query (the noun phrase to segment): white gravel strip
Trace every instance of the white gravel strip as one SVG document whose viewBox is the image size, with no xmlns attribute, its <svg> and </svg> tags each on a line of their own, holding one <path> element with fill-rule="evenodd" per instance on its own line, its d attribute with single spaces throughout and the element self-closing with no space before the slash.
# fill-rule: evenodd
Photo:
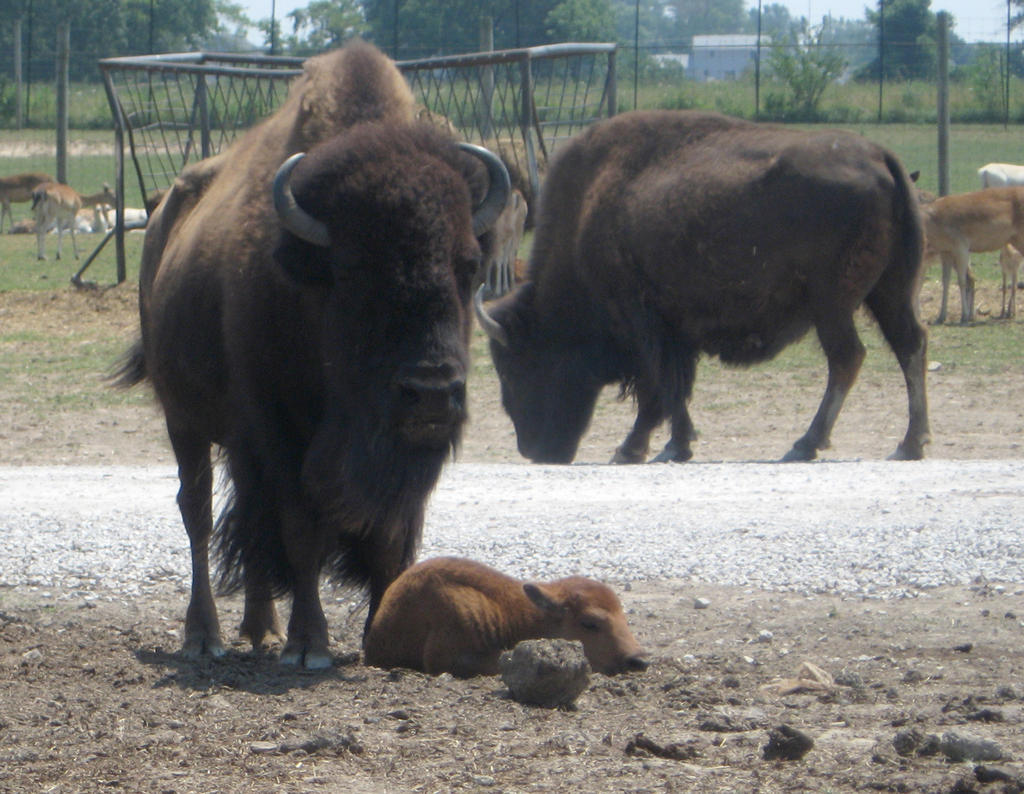
<svg viewBox="0 0 1024 794">
<path fill-rule="evenodd" d="M 926 461 L 916 463 L 848 462 L 792 464 L 700 463 L 619 467 L 456 464 L 447 468 L 430 504 L 422 555 L 453 554 L 476 558 L 517 576 L 546 578 L 579 572 L 619 584 L 653 579 L 881 597 L 900 595 L 944 584 L 967 584 L 979 577 L 991 582 L 1024 583 L 1024 460 Z M 130 597 L 171 581 L 187 587 L 189 577 L 188 542 L 175 505 L 176 471 L 161 467 L 0 467 L 0 522 L 4 551 L 0 558 L 0 586 L 60 591 L 83 597 L 100 593 Z"/>
</svg>

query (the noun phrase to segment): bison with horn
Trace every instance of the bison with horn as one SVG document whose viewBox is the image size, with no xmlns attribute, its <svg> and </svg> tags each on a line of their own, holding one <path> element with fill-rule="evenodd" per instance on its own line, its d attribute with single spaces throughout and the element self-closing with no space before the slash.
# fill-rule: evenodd
<svg viewBox="0 0 1024 794">
<path fill-rule="evenodd" d="M 875 319 L 903 369 L 909 401 L 909 426 L 893 457 L 919 459 L 929 436 L 925 386 L 926 334 L 916 311 L 922 268 L 922 229 L 912 185 L 895 156 L 860 137 L 840 132 L 806 132 L 751 123 L 714 114 L 664 111 L 628 113 L 594 125 L 561 149 L 546 178 L 526 281 L 513 293 L 487 308 L 477 296 L 477 314 L 491 338 L 490 350 L 500 379 L 503 404 L 513 420 L 521 453 L 536 461 L 571 462 L 603 386 L 616 381 L 637 398 L 638 414 L 633 428 L 613 457 L 614 462 L 645 461 L 652 430 L 670 417 L 672 436 L 657 461 L 689 460 L 694 430 L 687 409 L 700 353 L 716 355 L 725 363 L 744 365 L 768 359 L 815 327 L 829 365 L 826 392 L 808 429 L 785 456 L 785 460 L 810 460 L 829 444 L 830 432 L 866 353 L 854 324 L 854 312 L 864 303 Z"/>
<path fill-rule="evenodd" d="M 320 574 L 369 589 L 371 618 L 387 586 L 413 561 L 421 533 L 425 502 L 464 425 L 471 287 L 481 255 L 479 239 L 505 207 L 509 192 L 508 174 L 495 155 L 415 122 L 412 95 L 392 61 L 362 42 L 309 60 L 281 109 L 223 153 L 183 171 L 149 222 L 140 274 L 141 339 L 125 362 L 120 380 L 130 384 L 148 377 L 164 410 L 180 477 L 179 505 L 191 545 L 193 580 L 183 648 L 186 655 L 224 654 L 209 575 L 208 551 L 213 531 L 211 446 L 224 449 L 233 490 L 215 531 L 225 587 L 246 592 L 241 632 L 257 647 L 269 639 L 286 639 L 280 661 L 315 669 L 331 665 L 327 627 L 319 597 Z M 291 595 L 291 617 L 284 637 L 272 599 Z"/>
</svg>

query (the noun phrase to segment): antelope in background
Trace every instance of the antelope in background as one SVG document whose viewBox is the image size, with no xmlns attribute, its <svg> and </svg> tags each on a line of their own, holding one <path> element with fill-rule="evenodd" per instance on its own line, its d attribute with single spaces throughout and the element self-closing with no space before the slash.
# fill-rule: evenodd
<svg viewBox="0 0 1024 794">
<path fill-rule="evenodd" d="M 942 262 L 942 294 L 940 312 L 936 322 L 940 324 L 945 323 L 950 275 L 951 270 L 956 269 L 961 297 L 961 325 L 974 320 L 974 279 L 970 264 L 970 253 L 997 251 L 1010 243 L 1019 250 L 1024 250 L 1024 187 L 994 187 L 972 192 L 942 197 L 920 205 L 926 239 L 926 256 L 939 256 Z"/>
<path fill-rule="evenodd" d="M 0 178 L 0 234 L 3 230 L 3 220 L 5 216 L 9 218 L 9 226 L 14 224 L 11 208 L 11 202 L 27 202 L 32 200 L 33 192 L 38 185 L 53 181 L 52 177 L 43 173 L 25 173 Z"/>
<path fill-rule="evenodd" d="M 1024 185 L 1024 166 L 1010 163 L 988 163 L 977 170 L 983 188 L 1011 186 Z"/>
<path fill-rule="evenodd" d="M 58 242 L 56 258 L 61 259 L 63 229 L 70 229 L 75 259 L 79 258 L 75 233 L 77 212 L 84 206 L 97 208 L 115 204 L 115 197 L 107 184 L 97 193 L 85 195 L 80 194 L 68 185 L 50 181 L 37 186 L 32 193 L 32 207 L 35 217 L 38 251 L 37 258 L 45 261 L 45 233 L 56 225 Z"/>
<path fill-rule="evenodd" d="M 1000 318 L 1015 319 L 1015 311 L 1016 293 L 1020 268 L 1024 257 L 1013 245 L 1008 244 L 1000 250 L 999 262 L 1002 275 L 1001 309 Z M 1009 302 L 1007 302 L 1007 293 L 1009 285 Z"/>
</svg>

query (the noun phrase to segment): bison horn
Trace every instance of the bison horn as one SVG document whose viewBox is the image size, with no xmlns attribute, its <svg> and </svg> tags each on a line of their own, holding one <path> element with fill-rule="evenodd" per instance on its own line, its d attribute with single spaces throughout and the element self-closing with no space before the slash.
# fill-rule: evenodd
<svg viewBox="0 0 1024 794">
<path fill-rule="evenodd" d="M 273 180 L 273 200 L 275 209 L 284 227 L 294 235 L 314 245 L 326 248 L 331 243 L 327 225 L 312 216 L 301 208 L 296 201 L 289 184 L 290 176 L 294 168 L 305 155 L 304 153 L 297 153 L 288 158 L 279 168 Z"/>
<path fill-rule="evenodd" d="M 479 324 L 489 337 L 504 347 L 508 347 L 508 337 L 507 332 L 501 324 L 488 314 L 483 302 L 483 293 L 486 286 L 482 284 L 475 293 L 473 301 L 474 308 Z"/>
<path fill-rule="evenodd" d="M 460 142 L 458 147 L 477 158 L 486 166 L 489 180 L 489 188 L 487 194 L 473 212 L 472 221 L 474 235 L 478 236 L 491 227 L 506 206 L 511 189 L 510 179 L 506 168 L 500 158 L 486 148 L 470 143 Z"/>
</svg>

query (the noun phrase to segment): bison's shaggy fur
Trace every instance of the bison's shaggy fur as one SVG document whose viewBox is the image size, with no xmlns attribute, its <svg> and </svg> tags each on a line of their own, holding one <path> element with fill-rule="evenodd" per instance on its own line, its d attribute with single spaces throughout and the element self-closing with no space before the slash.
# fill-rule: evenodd
<svg viewBox="0 0 1024 794">
<path fill-rule="evenodd" d="M 814 421 L 785 458 L 806 461 L 828 445 L 831 429 L 865 355 L 852 318 L 862 302 L 872 313 L 905 372 L 911 423 L 894 456 L 919 459 L 929 435 L 925 391 L 926 336 L 916 309 L 922 266 L 922 231 L 911 183 L 895 156 L 859 137 L 841 132 L 808 132 L 756 124 L 704 112 L 630 112 L 594 125 L 561 149 L 546 176 L 526 284 L 479 316 L 492 337 L 491 350 L 502 385 L 502 399 L 515 424 L 521 453 L 537 461 L 572 461 L 602 385 L 617 382 L 637 397 L 638 416 L 633 430 L 614 455 L 617 463 L 645 460 L 651 431 L 670 416 L 673 434 L 659 460 L 688 460 L 694 431 L 687 409 L 701 352 L 740 366 L 767 359 L 815 327 L 829 363 L 828 387 Z"/>
<path fill-rule="evenodd" d="M 225 586 L 246 588 L 242 632 L 256 645 L 282 635 L 272 598 L 286 592 L 294 599 L 282 661 L 313 667 L 330 665 L 326 624 L 319 601 L 319 577 L 323 569 L 342 582 L 369 587 L 371 617 L 387 585 L 412 562 L 422 527 L 424 502 L 460 433 L 465 416 L 469 288 L 482 254 L 473 229 L 484 213 L 473 211 L 483 193 L 494 194 L 480 164 L 439 131 L 414 123 L 412 97 L 396 66 L 368 44 L 358 43 L 310 60 L 280 111 L 241 138 L 231 149 L 184 171 L 150 218 L 140 275 L 142 339 L 122 371 L 126 383 L 149 377 L 164 409 L 181 479 L 179 502 L 193 550 L 193 592 L 186 620 L 185 653 L 224 653 L 209 583 L 207 551 L 211 534 L 211 443 L 225 449 L 234 491 L 218 531 Z M 297 236 L 315 226 L 316 237 Z"/>
</svg>

